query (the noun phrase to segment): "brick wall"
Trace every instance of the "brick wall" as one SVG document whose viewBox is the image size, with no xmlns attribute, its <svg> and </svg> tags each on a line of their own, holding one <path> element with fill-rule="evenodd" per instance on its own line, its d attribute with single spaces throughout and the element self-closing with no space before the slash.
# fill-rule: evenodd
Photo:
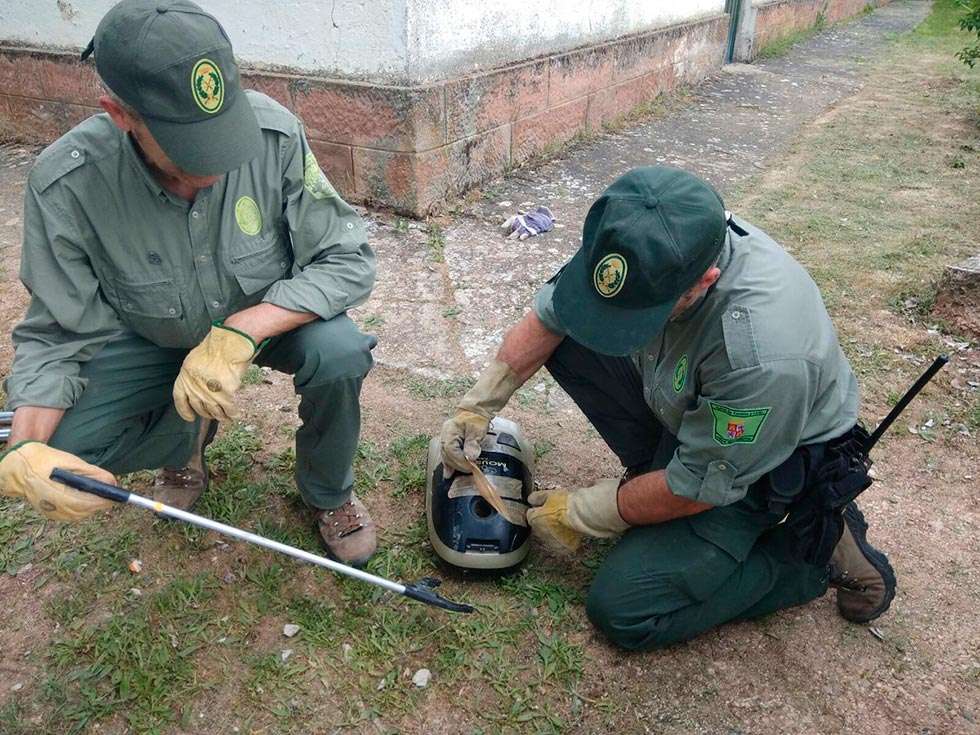
<svg viewBox="0 0 980 735">
<path fill-rule="evenodd" d="M 753 45 L 754 53 L 757 54 L 767 46 L 791 35 L 811 29 L 819 22 L 832 24 L 860 14 L 870 7 L 874 8 L 887 4 L 888 0 L 773 0 L 757 5 Z"/>
</svg>

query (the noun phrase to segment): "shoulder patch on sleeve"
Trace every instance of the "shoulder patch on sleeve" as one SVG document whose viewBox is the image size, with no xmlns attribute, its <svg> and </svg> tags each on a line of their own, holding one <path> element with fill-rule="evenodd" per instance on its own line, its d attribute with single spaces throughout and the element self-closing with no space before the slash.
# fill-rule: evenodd
<svg viewBox="0 0 980 735">
<path fill-rule="evenodd" d="M 722 446 L 729 446 L 735 444 L 754 444 L 771 409 L 767 407 L 744 409 L 735 409 L 709 400 L 709 405 L 713 419 L 713 438 L 716 443 Z"/>
<path fill-rule="evenodd" d="M 298 131 L 299 125 L 297 118 L 285 107 L 270 97 L 254 90 L 246 90 L 245 94 L 253 109 L 260 127 L 277 131 L 287 135 L 290 135 Z"/>
<path fill-rule="evenodd" d="M 58 146 L 53 149 L 46 150 L 38 159 L 29 177 L 30 183 L 39 194 L 51 186 L 54 182 L 85 163 L 86 157 L 85 150 L 79 147 L 63 146 Z"/>
<path fill-rule="evenodd" d="M 760 361 L 750 310 L 746 306 L 729 305 L 722 316 L 725 348 L 732 368 L 736 370 L 759 365 Z"/>
<path fill-rule="evenodd" d="M 307 191 L 316 199 L 320 199 L 337 196 L 337 192 L 324 174 L 317 161 L 315 155 L 312 151 L 307 151 L 304 161 L 304 185 Z"/>
</svg>

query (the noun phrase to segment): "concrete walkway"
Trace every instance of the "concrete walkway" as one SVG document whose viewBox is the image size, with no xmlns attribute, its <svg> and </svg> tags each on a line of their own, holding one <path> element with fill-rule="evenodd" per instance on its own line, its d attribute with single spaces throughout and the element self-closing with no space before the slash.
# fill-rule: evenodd
<svg viewBox="0 0 980 735">
<path fill-rule="evenodd" d="M 474 374 L 488 361 L 505 329 L 525 312 L 537 287 L 578 249 L 581 225 L 591 203 L 612 180 L 631 167 L 661 163 L 687 168 L 706 178 L 724 194 L 787 148 L 801 127 L 862 86 L 869 60 L 898 33 L 910 30 L 927 16 L 931 3 L 918 0 L 900 0 L 855 21 L 829 29 L 792 48 L 785 56 L 748 65 L 730 65 L 695 89 L 667 100 L 668 112 L 635 127 L 604 136 L 538 168 L 524 168 L 483 188 L 483 196 L 450 216 L 442 234 L 427 232 L 425 225 L 401 221 L 386 215 L 370 215 L 373 243 L 379 255 L 379 282 L 370 302 L 358 311 L 381 339 L 375 354 L 380 367 L 401 368 L 432 377 Z M 556 214 L 559 223 L 554 231 L 521 243 L 504 239 L 496 227 L 517 208 L 546 203 Z"/>
</svg>

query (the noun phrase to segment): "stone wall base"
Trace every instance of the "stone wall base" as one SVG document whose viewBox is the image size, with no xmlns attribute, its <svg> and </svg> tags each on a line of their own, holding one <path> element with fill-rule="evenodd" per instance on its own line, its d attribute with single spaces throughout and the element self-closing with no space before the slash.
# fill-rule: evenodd
<svg viewBox="0 0 980 735">
<path fill-rule="evenodd" d="M 767 47 L 796 33 L 804 32 L 813 28 L 819 24 L 833 24 L 888 3 L 891 0 L 773 0 L 755 6 L 755 25 L 752 43 L 754 57 Z"/>
<path fill-rule="evenodd" d="M 721 66 L 729 17 L 722 14 L 473 75 L 417 87 L 394 87 L 243 69 L 244 84 L 280 101 L 304 121 L 310 143 L 328 177 L 347 200 L 384 205 L 414 216 L 426 215 L 462 192 L 535 156 L 552 154 L 578 136 L 598 132 L 669 89 L 699 81 Z M 78 62 L 77 55 L 26 48 L 0 47 L 0 138 L 47 144 L 96 111 L 100 89 L 93 64 Z"/>
</svg>

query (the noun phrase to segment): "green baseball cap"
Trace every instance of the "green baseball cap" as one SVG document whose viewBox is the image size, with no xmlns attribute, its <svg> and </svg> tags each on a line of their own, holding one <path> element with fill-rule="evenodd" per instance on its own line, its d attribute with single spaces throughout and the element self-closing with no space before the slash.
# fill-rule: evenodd
<svg viewBox="0 0 980 735">
<path fill-rule="evenodd" d="M 725 209 L 721 197 L 709 184 L 687 172 L 667 166 L 634 168 L 611 184 L 591 207 L 584 223 L 582 246 L 561 272 L 553 293 L 553 302 L 559 321 L 573 339 L 592 350 L 607 355 L 627 355 L 641 348 L 662 330 L 679 298 L 698 281 L 720 254 L 727 232 Z"/>
<path fill-rule="evenodd" d="M 82 56 L 83 60 L 94 52 L 97 70 L 103 81 L 119 98 L 139 112 L 153 136 L 170 159 L 180 168 L 193 175 L 214 175 L 234 170 L 257 155 L 261 141 L 261 131 L 251 107 L 241 88 L 238 69 L 228 37 L 216 19 L 188 0 L 124 0 L 113 7 L 102 19 L 92 40 Z"/>
</svg>

